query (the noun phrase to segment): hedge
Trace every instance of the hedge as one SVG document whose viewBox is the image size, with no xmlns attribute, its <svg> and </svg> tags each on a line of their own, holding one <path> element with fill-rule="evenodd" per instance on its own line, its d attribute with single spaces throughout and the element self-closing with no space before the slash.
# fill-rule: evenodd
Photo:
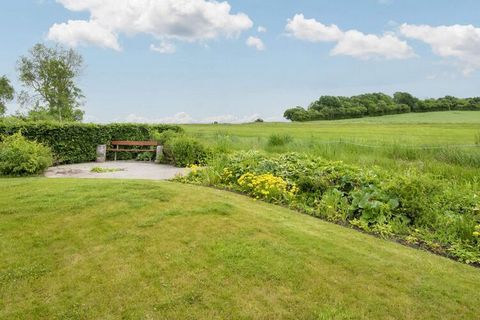
<svg viewBox="0 0 480 320">
<path fill-rule="evenodd" d="M 49 122 L 3 121 L 0 120 L 0 136 L 11 135 L 19 131 L 28 139 L 37 141 L 49 146 L 52 150 L 55 164 L 62 164 L 77 163 L 93 161 L 96 159 L 96 149 L 97 145 L 104 144 L 109 145 L 110 141 L 115 140 L 151 140 L 153 132 L 161 132 L 168 130 L 179 132 L 184 130 L 178 126 L 172 125 L 127 124 L 117 123 L 102 125 L 98 124 Z"/>
</svg>

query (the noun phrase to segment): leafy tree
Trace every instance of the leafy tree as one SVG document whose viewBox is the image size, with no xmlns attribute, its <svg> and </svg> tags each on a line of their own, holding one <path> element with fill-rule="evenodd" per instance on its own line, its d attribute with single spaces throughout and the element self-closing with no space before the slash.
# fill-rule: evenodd
<svg viewBox="0 0 480 320">
<path fill-rule="evenodd" d="M 0 116 L 4 115 L 6 111 L 6 103 L 13 100 L 14 96 L 14 89 L 11 85 L 9 80 L 5 77 L 7 76 L 3 76 L 1 77 L 0 78 Z"/>
<path fill-rule="evenodd" d="M 418 101 L 419 99 L 416 98 L 409 93 L 405 92 L 395 92 L 393 96 L 393 101 L 397 104 L 401 104 L 409 106 L 412 110 L 416 110 Z"/>
<path fill-rule="evenodd" d="M 20 95 L 19 100 L 22 105 L 30 108 L 29 114 L 37 116 L 42 114 L 42 118 L 49 118 L 61 121 L 80 121 L 83 117 L 83 112 L 80 108 L 84 97 L 81 90 L 75 82 L 80 74 L 83 64 L 83 60 L 82 56 L 72 49 L 65 49 L 59 46 L 49 48 L 42 44 L 36 44 L 29 52 L 29 56 L 22 56 L 19 60 L 17 66 L 20 80 L 26 89 Z"/>
<path fill-rule="evenodd" d="M 284 117 L 289 120 L 294 121 L 306 121 L 313 120 L 305 109 L 299 106 L 297 106 L 297 107 L 289 109 L 287 109 L 284 113 Z"/>
<path fill-rule="evenodd" d="M 324 120 L 356 118 L 370 116 L 377 116 L 413 112 L 443 111 L 452 110 L 480 110 L 480 97 L 468 98 L 458 98 L 451 96 L 447 96 L 437 99 L 419 99 L 406 92 L 396 92 L 393 97 L 382 93 L 369 93 L 351 97 L 333 96 L 322 96 L 317 100 L 311 103 L 307 110 L 299 106 L 285 111 L 284 117 L 293 121 L 301 121 Z"/>
</svg>

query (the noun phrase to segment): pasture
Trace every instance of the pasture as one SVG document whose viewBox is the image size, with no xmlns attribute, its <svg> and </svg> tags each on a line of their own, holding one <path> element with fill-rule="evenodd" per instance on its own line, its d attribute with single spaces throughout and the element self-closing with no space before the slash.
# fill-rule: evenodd
<svg viewBox="0 0 480 320">
<path fill-rule="evenodd" d="M 362 166 L 379 166 L 387 169 L 405 171 L 414 168 L 420 171 L 467 183 L 478 183 L 480 166 L 480 112 L 471 111 L 446 111 L 444 112 L 415 113 L 358 119 L 297 123 L 270 123 L 183 125 L 185 130 L 221 152 L 227 152 L 231 150 L 261 150 L 272 153 L 296 152 L 317 155 L 329 160 L 339 160 Z M 277 142 L 269 140 L 277 135 Z"/>
</svg>

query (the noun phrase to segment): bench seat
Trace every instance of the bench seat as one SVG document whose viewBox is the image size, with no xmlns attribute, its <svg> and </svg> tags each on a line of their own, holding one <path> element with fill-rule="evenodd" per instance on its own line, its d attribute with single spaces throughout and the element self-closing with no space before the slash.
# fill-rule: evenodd
<svg viewBox="0 0 480 320">
<path fill-rule="evenodd" d="M 117 152 L 134 152 L 138 153 L 145 152 L 157 152 L 156 147 L 160 144 L 156 141 L 111 141 L 111 144 L 112 148 L 107 148 L 107 150 L 105 151 L 114 152 L 114 160 L 118 159 L 117 158 Z M 150 148 L 147 148 L 141 149 L 137 147 L 150 147 Z M 124 148 L 128 146 L 135 147 L 137 148 Z"/>
</svg>

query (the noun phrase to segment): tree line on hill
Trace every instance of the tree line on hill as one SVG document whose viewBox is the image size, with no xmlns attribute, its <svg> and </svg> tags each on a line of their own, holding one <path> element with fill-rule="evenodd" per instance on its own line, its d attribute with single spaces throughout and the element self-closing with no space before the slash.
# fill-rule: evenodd
<svg viewBox="0 0 480 320">
<path fill-rule="evenodd" d="M 472 110 L 480 111 L 480 97 L 468 98 L 459 98 L 451 96 L 436 99 L 432 98 L 422 100 L 406 92 L 398 92 L 391 96 L 381 93 L 369 93 L 350 97 L 334 96 L 322 96 L 317 100 L 311 103 L 307 109 L 299 106 L 288 109 L 284 112 L 284 116 L 287 120 L 304 122 L 302 121 L 327 120 L 357 118 L 372 116 L 377 116 L 415 112 L 447 111 L 452 110 Z"/>
</svg>

